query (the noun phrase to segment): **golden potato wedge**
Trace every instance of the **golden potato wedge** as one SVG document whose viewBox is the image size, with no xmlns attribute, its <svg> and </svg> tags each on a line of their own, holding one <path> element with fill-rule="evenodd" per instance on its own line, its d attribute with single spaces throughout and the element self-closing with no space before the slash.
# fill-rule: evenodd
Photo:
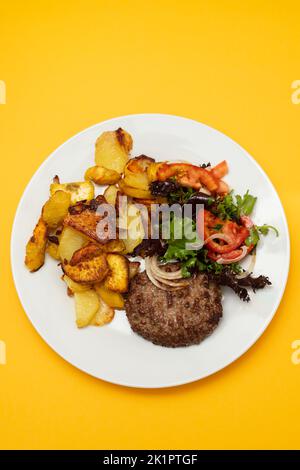
<svg viewBox="0 0 300 470">
<path fill-rule="evenodd" d="M 124 179 L 120 179 L 118 183 L 118 185 L 122 193 L 128 196 L 138 199 L 153 199 L 153 197 L 150 191 L 148 190 L 140 189 L 129 186 L 126 184 Z"/>
<path fill-rule="evenodd" d="M 133 279 L 138 273 L 140 268 L 141 263 L 139 262 L 129 262 L 129 280 Z"/>
<path fill-rule="evenodd" d="M 99 297 L 94 290 L 91 289 L 83 292 L 78 292 L 74 294 L 75 301 L 76 321 L 78 328 L 81 328 L 89 325 L 93 318 L 97 312 L 100 306 L 100 302 Z"/>
<path fill-rule="evenodd" d="M 89 201 L 94 198 L 94 187 L 91 181 L 85 181 L 81 182 L 63 183 L 64 184 L 56 183 L 52 183 L 50 186 L 50 195 L 52 196 L 55 192 L 59 191 L 63 191 L 69 193 L 71 197 L 71 203 L 72 205 L 80 201 L 84 200 Z"/>
<path fill-rule="evenodd" d="M 71 203 L 71 194 L 61 190 L 59 190 L 54 193 L 44 205 L 42 211 L 42 217 L 44 221 L 45 221 L 49 228 L 56 228 L 60 225 L 67 214 L 68 213 L 68 209 Z"/>
<path fill-rule="evenodd" d="M 103 132 L 99 137 L 96 142 L 95 149 L 95 161 L 96 165 L 102 166 L 108 169 L 113 170 L 121 174 L 124 170 L 124 168 L 128 159 L 128 155 L 132 147 L 132 140 L 131 136 L 127 132 L 120 128 L 115 131 L 111 131 Z"/>
<path fill-rule="evenodd" d="M 119 189 L 114 185 L 109 185 L 105 190 L 103 195 L 108 203 L 114 206 L 115 206 Z"/>
<path fill-rule="evenodd" d="M 51 242 L 48 241 L 46 249 L 46 252 L 55 260 L 60 260 L 59 249 L 59 245 L 55 243 Z"/>
<path fill-rule="evenodd" d="M 34 272 L 38 270 L 44 264 L 46 247 L 47 243 L 47 233 L 48 229 L 46 223 L 41 216 L 38 222 L 34 229 L 33 234 L 27 244 L 26 249 L 25 264 L 29 271 Z"/>
<path fill-rule="evenodd" d="M 103 217 L 97 212 L 87 209 L 77 214 L 69 214 L 65 217 L 64 221 L 64 225 L 72 228 L 81 233 L 90 239 L 102 244 L 107 243 L 112 234 L 109 233 L 109 230 L 105 231 L 101 234 L 97 230 L 97 226 Z M 102 234 L 102 238 L 98 237 Z M 107 224 L 107 230 L 109 227 Z"/>
<path fill-rule="evenodd" d="M 89 239 L 81 233 L 74 229 L 68 226 L 65 226 L 60 237 L 58 252 L 59 256 L 62 261 L 69 261 L 72 257 L 74 252 L 81 248 L 88 243 Z"/>
<path fill-rule="evenodd" d="M 106 276 L 109 272 L 109 267 L 106 259 L 106 255 L 102 252 L 93 256 L 92 258 L 89 258 L 90 252 L 88 256 L 86 252 L 82 255 L 76 252 L 70 260 L 74 262 L 74 257 L 76 254 L 76 259 L 83 259 L 76 264 L 71 264 L 71 262 L 62 262 L 62 268 L 64 273 L 74 281 L 80 283 L 87 284 L 91 284 L 101 282 Z M 85 248 L 80 249 L 84 250 Z"/>
<path fill-rule="evenodd" d="M 90 180 L 99 185 L 102 185 L 113 184 L 117 183 L 120 178 L 120 173 L 114 170 L 108 169 L 102 166 L 97 165 L 87 169 L 85 173 L 85 178 L 86 180 Z"/>
<path fill-rule="evenodd" d="M 130 174 L 145 173 L 150 165 L 151 165 L 156 162 L 155 161 L 154 159 L 145 155 L 141 155 L 137 157 L 135 157 L 130 159 L 127 164 L 125 170 L 125 174 L 130 173 Z"/>
<path fill-rule="evenodd" d="M 95 315 L 92 319 L 90 323 L 91 325 L 98 326 L 103 326 L 106 324 L 110 323 L 113 319 L 115 314 L 114 309 L 107 305 L 102 298 L 99 297 L 99 307 Z"/>
<path fill-rule="evenodd" d="M 91 289 L 92 288 L 91 285 L 87 284 L 80 284 L 75 282 L 70 278 L 66 275 L 64 274 L 62 277 L 63 281 L 65 282 L 67 286 L 73 294 L 78 293 L 84 292 Z"/>
<path fill-rule="evenodd" d="M 148 177 L 146 173 L 139 173 L 135 174 L 125 173 L 124 179 L 123 181 L 125 186 L 129 186 L 130 187 L 147 191 L 149 190 L 149 182 Z"/>
<path fill-rule="evenodd" d="M 144 155 L 130 159 L 127 164 L 124 171 L 124 184 L 131 187 L 148 191 L 149 189 L 149 179 L 147 173 L 147 169 L 155 160 Z"/>
<path fill-rule="evenodd" d="M 103 253 L 103 251 L 100 246 L 94 243 L 90 242 L 90 243 L 74 252 L 72 257 L 70 261 L 70 265 L 74 266 L 79 263 L 90 260 L 95 257 L 98 256 Z"/>
<path fill-rule="evenodd" d="M 122 240 L 116 239 L 118 240 L 112 240 L 110 241 L 106 244 L 102 245 L 102 248 L 104 252 L 109 253 L 121 253 L 124 251 L 125 247 L 124 241 Z"/>
<path fill-rule="evenodd" d="M 125 308 L 124 307 L 124 299 L 122 295 L 118 292 L 114 292 L 114 291 L 107 289 L 102 283 L 100 284 L 96 284 L 94 287 L 96 291 L 108 306 L 111 307 L 121 309 Z"/>
<path fill-rule="evenodd" d="M 117 254 L 107 254 L 107 261 L 109 268 L 109 272 L 104 282 L 104 286 L 108 289 L 113 291 L 122 293 L 127 291 L 128 289 L 129 276 L 128 269 L 128 260 L 124 256 Z"/>
</svg>

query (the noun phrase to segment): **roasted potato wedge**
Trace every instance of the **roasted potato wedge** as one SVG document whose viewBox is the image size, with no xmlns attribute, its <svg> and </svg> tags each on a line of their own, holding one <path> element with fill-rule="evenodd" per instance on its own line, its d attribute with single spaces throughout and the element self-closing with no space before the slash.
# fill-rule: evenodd
<svg viewBox="0 0 300 470">
<path fill-rule="evenodd" d="M 148 191 L 149 189 L 149 179 L 147 173 L 147 169 L 155 160 L 144 155 L 130 159 L 127 164 L 124 171 L 125 176 L 124 177 L 124 184 L 131 187 Z"/>
<path fill-rule="evenodd" d="M 62 278 L 64 282 L 65 282 L 67 286 L 73 294 L 78 293 L 84 292 L 91 289 L 91 285 L 87 284 L 80 284 L 75 282 L 70 278 L 66 275 L 63 275 Z"/>
<path fill-rule="evenodd" d="M 109 272 L 104 282 L 104 286 L 108 289 L 113 291 L 122 293 L 128 290 L 129 275 L 128 268 L 128 260 L 124 256 L 117 254 L 107 254 L 107 261 L 109 268 Z"/>
<path fill-rule="evenodd" d="M 51 242 L 48 241 L 46 249 L 46 252 L 55 260 L 60 260 L 59 249 L 59 245 L 55 243 Z"/>
<path fill-rule="evenodd" d="M 114 308 L 123 309 L 124 307 L 124 299 L 122 295 L 118 292 L 115 292 L 106 288 L 103 284 L 96 284 L 94 287 L 96 291 L 108 306 Z"/>
<path fill-rule="evenodd" d="M 129 173 L 125 174 L 124 179 L 123 181 L 126 186 L 147 191 L 149 190 L 149 181 L 146 173 L 142 173 L 132 174 Z"/>
<path fill-rule="evenodd" d="M 60 183 L 52 183 L 50 186 L 50 195 L 52 196 L 55 192 L 60 191 L 68 192 L 71 196 L 71 203 L 72 205 L 80 201 L 84 200 L 89 201 L 94 198 L 94 187 L 91 181 L 85 181 L 84 182 Z"/>
<path fill-rule="evenodd" d="M 101 251 L 95 251 L 92 253 L 88 246 L 83 248 L 74 253 L 70 261 L 71 262 L 62 262 L 62 268 L 64 273 L 74 281 L 80 283 L 91 284 L 101 282 L 106 276 L 109 272 L 109 267 L 106 259 L 106 255 Z"/>
<path fill-rule="evenodd" d="M 60 260 L 69 262 L 72 257 L 74 252 L 81 248 L 88 243 L 89 239 L 81 233 L 74 229 L 66 225 L 63 229 L 60 239 L 58 251 Z"/>
<path fill-rule="evenodd" d="M 94 317 L 93 317 L 91 321 L 91 325 L 98 326 L 103 326 L 106 324 L 110 323 L 113 319 L 115 314 L 114 309 L 107 305 L 104 300 L 100 297 L 99 298 L 99 307 Z"/>
<path fill-rule="evenodd" d="M 71 203 L 71 194 L 61 190 L 59 190 L 54 193 L 44 205 L 42 211 L 42 217 L 45 222 L 49 228 L 56 228 L 60 225 L 67 214 L 68 213 L 68 209 Z"/>
<path fill-rule="evenodd" d="M 87 245 L 81 248 L 74 252 L 71 259 L 69 263 L 72 266 L 74 266 L 85 261 L 88 261 L 97 256 L 101 255 L 103 252 L 100 246 L 94 243 L 88 243 Z"/>
<path fill-rule="evenodd" d="M 103 195 L 108 203 L 114 206 L 115 206 L 119 189 L 114 185 L 109 185 L 105 190 Z"/>
<path fill-rule="evenodd" d="M 117 183 L 120 178 L 120 173 L 119 173 L 114 170 L 108 169 L 102 166 L 97 165 L 87 169 L 85 173 L 85 178 L 86 180 L 90 180 L 99 185 L 102 185 L 113 184 Z"/>
<path fill-rule="evenodd" d="M 33 234 L 27 244 L 26 249 L 25 264 L 29 271 L 34 272 L 36 271 L 44 264 L 46 247 L 47 243 L 47 233 L 48 229 L 46 223 L 41 216 L 38 222 L 34 229 Z"/>
<path fill-rule="evenodd" d="M 124 170 L 124 168 L 128 159 L 128 155 L 132 147 L 132 137 L 127 132 L 120 128 L 115 131 L 111 131 L 103 132 L 99 137 L 96 142 L 95 149 L 95 159 L 96 165 L 102 166 L 108 169 L 113 170 L 121 174 Z"/>
<path fill-rule="evenodd" d="M 120 179 L 118 183 L 120 189 L 122 193 L 128 196 L 138 199 L 153 199 L 153 197 L 150 191 L 149 190 L 139 189 L 132 187 L 127 185 L 124 179 Z"/>
<path fill-rule="evenodd" d="M 122 240 L 118 240 L 112 240 L 107 243 L 108 244 L 102 245 L 102 247 L 103 251 L 107 253 L 121 253 L 124 251 L 125 247 L 124 241 Z"/>
<path fill-rule="evenodd" d="M 90 324 L 98 310 L 100 306 L 100 300 L 98 294 L 93 290 L 92 289 L 82 292 L 78 292 L 74 294 L 75 301 L 76 321 L 78 328 L 84 327 Z"/>
<path fill-rule="evenodd" d="M 97 226 L 100 221 L 102 216 L 96 212 L 88 209 L 87 209 L 77 214 L 68 214 L 64 220 L 64 226 L 73 228 L 84 235 L 90 239 L 95 241 L 99 243 L 107 243 L 108 239 L 109 239 L 111 234 L 107 231 L 102 233 L 103 238 L 99 238 L 99 231 L 97 231 Z"/>
<path fill-rule="evenodd" d="M 139 262 L 129 262 L 129 280 L 133 279 L 138 273 L 140 268 L 141 263 Z"/>
</svg>

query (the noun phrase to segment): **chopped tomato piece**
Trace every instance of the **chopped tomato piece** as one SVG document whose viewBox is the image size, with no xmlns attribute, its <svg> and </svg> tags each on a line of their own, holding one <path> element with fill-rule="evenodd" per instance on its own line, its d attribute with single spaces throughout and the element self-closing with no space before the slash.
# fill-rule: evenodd
<svg viewBox="0 0 300 470">
<path fill-rule="evenodd" d="M 227 183 L 226 183 L 222 180 L 220 180 L 218 186 L 217 190 L 215 191 L 219 194 L 228 194 L 229 192 L 229 187 Z"/>
<path fill-rule="evenodd" d="M 214 216 L 213 214 L 206 210 L 204 210 L 204 239 L 207 240 L 209 236 L 215 233 L 225 234 L 229 243 L 218 243 L 214 240 L 208 240 L 206 244 L 209 249 L 214 252 L 220 254 L 229 253 L 238 248 L 242 245 L 245 240 L 249 235 L 249 231 L 246 227 L 238 225 L 236 222 L 228 220 L 223 222 L 220 218 Z"/>
<path fill-rule="evenodd" d="M 215 178 L 220 179 L 224 177 L 228 172 L 228 165 L 226 161 L 225 160 L 221 162 L 214 167 L 212 168 L 211 172 Z"/>
<path fill-rule="evenodd" d="M 218 189 L 219 182 L 215 178 L 209 171 L 204 168 L 199 167 L 194 165 L 182 163 L 163 163 L 157 170 L 157 180 L 164 181 L 169 178 L 174 177 L 176 178 L 178 182 L 185 186 L 191 187 L 195 189 L 199 189 L 203 184 L 209 191 L 214 192 Z"/>
</svg>

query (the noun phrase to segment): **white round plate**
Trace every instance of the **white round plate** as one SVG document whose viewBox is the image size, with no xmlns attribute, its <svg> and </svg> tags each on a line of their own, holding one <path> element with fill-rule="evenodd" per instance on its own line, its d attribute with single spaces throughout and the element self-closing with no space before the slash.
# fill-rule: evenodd
<svg viewBox="0 0 300 470">
<path fill-rule="evenodd" d="M 117 384 L 135 387 L 154 388 L 174 386 L 192 382 L 217 372 L 240 357 L 262 334 L 276 312 L 285 288 L 289 266 L 289 235 L 285 215 L 277 193 L 265 173 L 250 155 L 236 143 L 221 133 L 205 125 L 189 119 L 169 115 L 153 114 L 125 116 L 105 121 L 87 129 L 73 137 L 53 152 L 37 171 L 26 188 L 19 205 L 14 222 L 11 245 L 12 270 L 17 291 L 23 307 L 34 327 L 46 342 L 63 358 L 81 370 L 98 378 Z M 94 145 L 97 138 L 103 131 L 124 127 L 133 137 L 134 143 L 132 155 L 146 154 L 160 160 L 186 160 L 196 164 L 207 162 L 215 164 L 226 158 L 230 171 L 226 180 L 235 190 L 237 194 L 244 194 L 247 189 L 258 198 L 254 218 L 257 224 L 268 223 L 278 228 L 281 237 L 277 238 L 272 233 L 262 240 L 258 251 L 255 274 L 264 274 L 270 277 L 273 286 L 251 294 L 251 300 L 248 304 L 241 301 L 230 290 L 224 289 L 223 318 L 214 333 L 199 345 L 175 349 L 156 346 L 133 333 L 123 311 L 117 311 L 112 323 L 102 328 L 90 327 L 80 330 L 75 325 L 74 300 L 66 295 L 66 288 L 60 277 L 61 273 L 57 263 L 48 257 L 44 266 L 34 274 L 28 272 L 24 265 L 24 251 L 26 243 L 40 214 L 41 206 L 49 196 L 49 185 L 54 175 L 58 174 L 62 182 L 68 182 L 82 180 L 86 168 L 94 164 Z"/>
</svg>

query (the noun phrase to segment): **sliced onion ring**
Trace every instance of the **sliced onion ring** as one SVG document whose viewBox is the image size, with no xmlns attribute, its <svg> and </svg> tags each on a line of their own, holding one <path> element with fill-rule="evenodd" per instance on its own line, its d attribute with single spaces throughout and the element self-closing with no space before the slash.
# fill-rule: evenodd
<svg viewBox="0 0 300 470">
<path fill-rule="evenodd" d="M 145 258 L 145 267 L 147 275 L 150 281 L 157 287 L 163 290 L 169 290 L 168 288 L 162 285 L 156 280 L 152 273 L 151 267 L 150 266 L 150 262 L 149 258 Z"/>
<path fill-rule="evenodd" d="M 150 281 L 157 287 L 163 290 L 168 291 L 172 291 L 181 289 L 185 287 L 189 284 L 189 281 L 181 281 L 183 282 L 163 278 L 154 274 L 152 267 L 153 260 L 152 257 L 149 257 L 145 258 L 145 266 L 147 275 Z M 182 276 L 181 274 L 181 278 L 182 280 Z"/>
<path fill-rule="evenodd" d="M 237 279 L 242 279 L 246 277 L 253 272 L 255 266 L 256 260 L 256 253 L 251 253 L 250 256 L 251 256 L 251 260 L 249 265 L 247 269 L 243 272 L 235 277 L 239 278 Z"/>
<path fill-rule="evenodd" d="M 171 272 L 167 272 L 161 269 L 158 264 L 157 260 L 157 256 L 152 256 L 150 259 L 150 265 L 152 272 L 155 277 L 159 277 L 163 279 L 171 280 L 180 279 L 182 278 L 181 269 Z"/>
<path fill-rule="evenodd" d="M 156 280 L 165 285 L 167 285 L 171 287 L 186 287 L 189 283 L 189 281 L 174 281 L 161 278 L 155 277 Z"/>
<path fill-rule="evenodd" d="M 231 264 L 239 261 L 244 258 L 247 254 L 248 253 L 248 249 L 245 245 L 241 247 L 242 252 L 241 255 L 240 255 L 235 258 L 230 260 L 228 259 L 219 258 L 217 261 L 218 264 Z"/>
</svg>

